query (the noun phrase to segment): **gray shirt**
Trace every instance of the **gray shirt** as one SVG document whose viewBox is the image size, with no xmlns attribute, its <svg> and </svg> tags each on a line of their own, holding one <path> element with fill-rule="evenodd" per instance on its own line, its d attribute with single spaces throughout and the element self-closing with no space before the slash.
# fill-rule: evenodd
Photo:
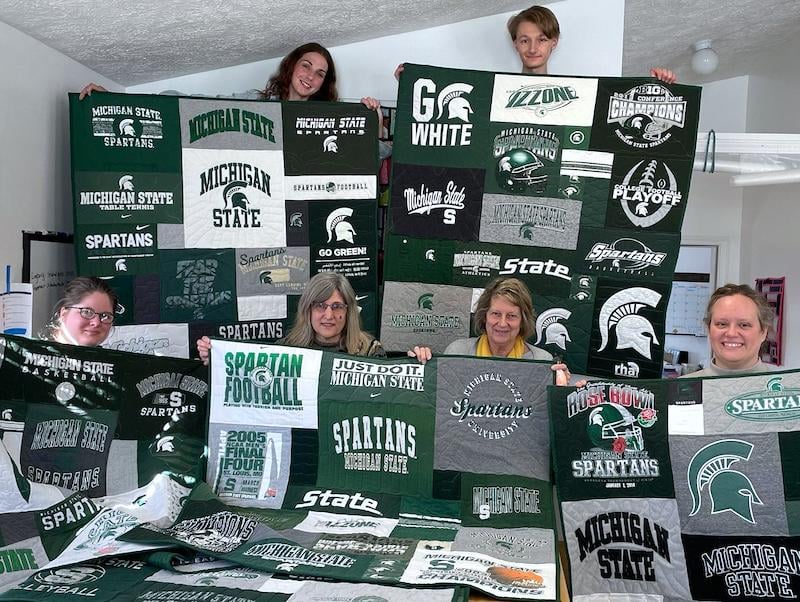
<svg viewBox="0 0 800 602">
<path fill-rule="evenodd" d="M 449 344 L 443 354 L 460 355 L 477 355 L 477 349 L 478 337 L 471 337 L 473 338 L 458 339 Z M 553 358 L 551 354 L 545 350 L 533 346 L 524 341 L 525 348 L 525 352 L 522 357 L 523 359 L 546 360 L 552 360 Z"/>
<path fill-rule="evenodd" d="M 712 360 L 711 364 L 707 367 L 701 370 L 688 374 L 683 375 L 679 378 L 694 377 L 721 376 L 731 376 L 773 371 L 777 368 L 773 365 L 767 364 L 759 360 L 754 366 L 746 369 L 733 370 L 725 369 L 716 365 Z"/>
</svg>

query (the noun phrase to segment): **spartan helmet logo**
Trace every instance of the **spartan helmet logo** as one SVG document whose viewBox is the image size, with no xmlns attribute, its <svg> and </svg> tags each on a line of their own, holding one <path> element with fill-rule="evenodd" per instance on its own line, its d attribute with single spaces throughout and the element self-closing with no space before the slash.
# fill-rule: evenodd
<svg viewBox="0 0 800 602">
<path fill-rule="evenodd" d="M 338 147 L 337 142 L 338 138 L 336 135 L 332 135 L 325 138 L 323 142 L 323 152 L 327 152 L 338 153 Z"/>
<path fill-rule="evenodd" d="M 124 136 L 137 137 L 134 125 L 134 120 L 129 118 L 125 118 L 119 122 L 118 127 L 120 135 Z"/>
<path fill-rule="evenodd" d="M 497 178 L 500 185 L 508 190 L 524 190 L 528 188 L 534 188 L 539 189 L 546 185 L 548 175 L 536 175 L 536 171 L 543 167 L 542 161 L 532 152 L 523 148 L 517 148 L 510 151 L 500 157 L 497 168 Z"/>
<path fill-rule="evenodd" d="M 330 213 L 326 219 L 326 229 L 328 233 L 327 243 L 332 242 L 335 233 L 336 238 L 336 242 L 345 241 L 354 244 L 354 239 L 356 233 L 353 227 L 347 220 L 353 213 L 353 209 L 348 207 L 340 207 Z"/>
<path fill-rule="evenodd" d="M 246 211 L 249 207 L 250 203 L 244 192 L 247 186 L 246 182 L 242 181 L 234 181 L 227 184 L 223 190 L 223 196 L 225 203 L 225 208 L 231 209 L 236 208 Z"/>
<path fill-rule="evenodd" d="M 603 351 L 609 342 L 609 331 L 613 325 L 616 329 L 617 344 L 616 349 L 632 348 L 647 359 L 651 359 L 651 343 L 659 344 L 652 325 L 645 317 L 637 315 L 638 311 L 647 306 L 653 308 L 657 306 L 662 296 L 653 290 L 642 287 L 632 287 L 613 294 L 602 306 L 599 316 L 599 324 L 601 336 L 601 344 L 597 351 Z"/>
<path fill-rule="evenodd" d="M 435 250 L 433 249 L 428 249 L 425 253 L 425 259 L 431 261 L 431 262 L 435 262 Z"/>
<path fill-rule="evenodd" d="M 443 116 L 445 106 L 447 109 L 447 119 L 458 119 L 468 123 L 470 120 L 469 115 L 474 112 L 468 100 L 462 96 L 468 94 L 473 90 L 473 86 L 465 83 L 453 83 L 442 89 L 437 98 L 437 120 Z"/>
<path fill-rule="evenodd" d="M 612 403 L 603 403 L 591 411 L 588 418 L 587 430 L 590 439 L 595 446 L 610 450 L 614 449 L 614 443 L 620 438 L 624 439 L 626 445 L 624 449 L 629 449 L 633 451 L 640 451 L 644 449 L 644 445 L 641 428 L 637 425 L 636 420 L 630 411 L 618 404 Z"/>
<path fill-rule="evenodd" d="M 542 341 L 544 335 L 544 344 L 554 344 L 563 350 L 566 350 L 566 343 L 572 341 L 565 326 L 559 322 L 570 318 L 572 312 L 563 308 L 551 308 L 541 313 L 537 318 L 535 326 L 537 337 L 536 346 Z"/>
<path fill-rule="evenodd" d="M 290 227 L 294 227 L 301 228 L 303 225 L 302 217 L 302 213 L 296 212 L 291 214 L 289 221 Z"/>
<path fill-rule="evenodd" d="M 261 284 L 272 284 L 271 271 L 267 270 L 265 270 L 259 273 L 259 280 Z"/>
<path fill-rule="evenodd" d="M 11 409 L 3 409 L 1 416 L 0 414 L 0 419 L 8 421 L 12 421 L 13 413 Z"/>
<path fill-rule="evenodd" d="M 134 191 L 133 176 L 129 175 L 123 175 L 118 182 L 118 186 L 119 190 L 124 191 Z"/>
<path fill-rule="evenodd" d="M 752 508 L 753 504 L 763 505 L 750 480 L 746 475 L 729 467 L 742 460 L 748 461 L 753 449 L 753 445 L 745 441 L 733 439 L 724 439 L 709 444 L 700 449 L 692 458 L 687 469 L 687 479 L 693 504 L 690 516 L 697 514 L 701 510 L 703 490 L 707 488 L 712 505 L 711 515 L 730 511 L 749 523 L 755 524 Z"/>
<path fill-rule="evenodd" d="M 660 140 L 663 134 L 670 126 L 665 122 L 656 122 L 651 116 L 644 114 L 636 114 L 627 118 L 622 125 L 622 130 L 625 135 L 631 138 L 641 140 L 656 141 Z"/>
<path fill-rule="evenodd" d="M 127 271 L 127 266 L 125 257 L 120 259 L 118 259 L 115 263 L 115 270 L 118 271 Z"/>
<path fill-rule="evenodd" d="M 156 453 L 171 453 L 175 452 L 174 440 L 174 436 L 166 436 L 157 440 L 156 445 Z"/>
<path fill-rule="evenodd" d="M 425 293 L 419 297 L 417 302 L 420 309 L 433 310 L 433 293 Z"/>
</svg>

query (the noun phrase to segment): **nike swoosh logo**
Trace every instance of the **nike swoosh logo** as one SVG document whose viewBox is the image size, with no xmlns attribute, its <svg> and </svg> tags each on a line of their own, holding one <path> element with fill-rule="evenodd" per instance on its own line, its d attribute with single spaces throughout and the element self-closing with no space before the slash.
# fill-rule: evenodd
<svg viewBox="0 0 800 602">
<path fill-rule="evenodd" d="M 136 228 L 137 231 L 140 231 L 144 229 L 149 227 L 149 225 L 137 225 Z"/>
<path fill-rule="evenodd" d="M 364 295 L 360 296 L 357 295 L 356 297 L 356 301 L 360 301 L 368 297 L 368 295 Z"/>
<path fill-rule="evenodd" d="M 130 214 L 124 214 L 120 216 L 123 219 L 128 218 L 132 215 Z"/>
<path fill-rule="evenodd" d="M 378 396 L 382 394 L 383 393 L 371 393 L 370 396 L 370 398 L 373 398 Z"/>
</svg>

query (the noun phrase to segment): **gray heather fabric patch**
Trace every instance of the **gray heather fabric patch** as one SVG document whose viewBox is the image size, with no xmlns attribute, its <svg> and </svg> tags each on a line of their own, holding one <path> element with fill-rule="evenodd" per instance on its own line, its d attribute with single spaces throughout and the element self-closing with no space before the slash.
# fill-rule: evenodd
<svg viewBox="0 0 800 602">
<path fill-rule="evenodd" d="M 576 249 L 581 215 L 582 203 L 574 200 L 490 194 L 484 194 L 480 228 L 480 241 L 573 250 Z"/>
<path fill-rule="evenodd" d="M 684 533 L 715 535 L 788 535 L 778 434 L 774 433 L 759 434 L 722 436 L 670 436 L 670 449 L 676 497 L 680 512 L 682 528 Z"/>
<path fill-rule="evenodd" d="M 183 224 L 157 224 L 157 240 L 159 249 L 184 249 L 185 245 Z"/>
<path fill-rule="evenodd" d="M 784 374 L 766 374 L 733 378 L 718 378 L 704 379 L 702 383 L 705 431 L 706 434 L 724 434 L 790 431 L 800 430 L 800 373 L 788 373 Z"/>
<path fill-rule="evenodd" d="M 281 104 L 276 102 L 233 102 L 229 100 L 208 100 L 181 98 L 179 102 L 181 129 L 181 147 L 186 148 L 220 149 L 235 148 L 245 150 L 283 150 L 283 133 Z"/>
<path fill-rule="evenodd" d="M 430 346 L 434 353 L 442 353 L 448 344 L 456 339 L 469 336 L 470 308 L 472 289 L 446 285 L 412 283 L 386 282 L 384 286 L 383 308 L 381 322 L 381 340 L 385 349 L 392 351 L 406 351 L 418 345 Z"/>
<path fill-rule="evenodd" d="M 324 583 L 308 582 L 303 584 L 301 588 L 289 598 L 287 602 L 449 602 L 453 599 L 454 589 L 425 589 L 393 587 L 380 585 L 353 583 Z"/>
<path fill-rule="evenodd" d="M 571 564 L 573 595 L 602 594 L 652 594 L 685 599 L 691 599 L 679 523 L 677 506 L 674 500 L 650 498 L 617 498 L 563 503 L 561 507 L 567 546 Z M 643 561 L 639 563 L 641 580 L 615 577 L 615 559 L 643 551 L 652 562 L 653 580 L 644 580 Z M 654 545 L 649 546 L 633 543 L 634 537 L 640 541 L 652 541 Z M 620 535 L 620 541 L 614 541 L 614 534 Z M 649 533 L 643 532 L 646 524 Z M 579 545 L 579 535 L 584 546 Z"/>
<path fill-rule="evenodd" d="M 437 359 L 437 395 L 434 469 L 480 473 L 520 475 L 549 481 L 550 476 L 548 415 L 546 402 L 547 385 L 552 383 L 553 374 L 548 364 L 523 361 L 441 357 Z"/>
<path fill-rule="evenodd" d="M 280 509 L 285 494 L 289 478 L 291 458 L 291 429 L 277 427 L 232 425 L 213 423 L 209 425 L 209 456 L 206 480 L 224 503 L 239 506 Z"/>
<path fill-rule="evenodd" d="M 290 294 L 302 294 L 309 280 L 310 252 L 308 247 L 277 247 L 279 248 L 236 249 L 236 287 L 238 296 Z"/>
<path fill-rule="evenodd" d="M 106 495 L 114 495 L 131 491 L 139 487 L 138 478 L 138 443 L 134 440 L 127 440 L 113 439 L 110 446 L 107 465 L 106 482 Z"/>
<path fill-rule="evenodd" d="M 554 563 L 554 531 L 550 529 L 528 528 L 500 529 L 475 527 L 460 527 L 452 544 L 451 551 L 462 551 L 479 553 L 510 562 L 537 564 Z"/>
<path fill-rule="evenodd" d="M 5 557 L 4 569 L 0 574 L 0 590 L 5 591 L 22 582 L 50 561 L 39 537 L 29 539 L 16 542 L 12 545 L 0 549 Z M 14 561 L 19 558 L 19 565 Z"/>
</svg>

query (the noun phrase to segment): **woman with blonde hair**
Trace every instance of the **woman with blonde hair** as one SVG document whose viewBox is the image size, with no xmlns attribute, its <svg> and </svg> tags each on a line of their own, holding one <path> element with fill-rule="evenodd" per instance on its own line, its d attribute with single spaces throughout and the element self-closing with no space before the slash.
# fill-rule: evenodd
<svg viewBox="0 0 800 602">
<path fill-rule="evenodd" d="M 527 286 L 519 279 L 499 277 L 490 282 L 479 297 L 473 317 L 474 330 L 481 334 L 477 337 L 454 340 L 446 348 L 444 354 L 465 355 L 472 355 L 480 357 L 499 357 L 541 360 L 554 360 L 549 352 L 529 344 L 526 340 L 534 331 L 536 317 L 530 292 Z M 407 355 L 416 358 L 423 363 L 432 357 L 431 348 L 424 346 L 415 346 Z M 557 384 L 569 384 L 570 374 L 565 364 L 557 363 L 552 365 L 552 369 L 557 372 Z"/>
<path fill-rule="evenodd" d="M 354 290 L 346 277 L 334 272 L 321 272 L 311 278 L 300 298 L 294 323 L 287 336 L 277 341 L 277 344 L 341 352 L 360 356 L 385 357 L 385 352 L 380 342 L 362 329 L 360 314 Z M 209 337 L 203 337 L 197 341 L 197 348 L 201 360 L 207 364 L 211 343 Z"/>
</svg>

